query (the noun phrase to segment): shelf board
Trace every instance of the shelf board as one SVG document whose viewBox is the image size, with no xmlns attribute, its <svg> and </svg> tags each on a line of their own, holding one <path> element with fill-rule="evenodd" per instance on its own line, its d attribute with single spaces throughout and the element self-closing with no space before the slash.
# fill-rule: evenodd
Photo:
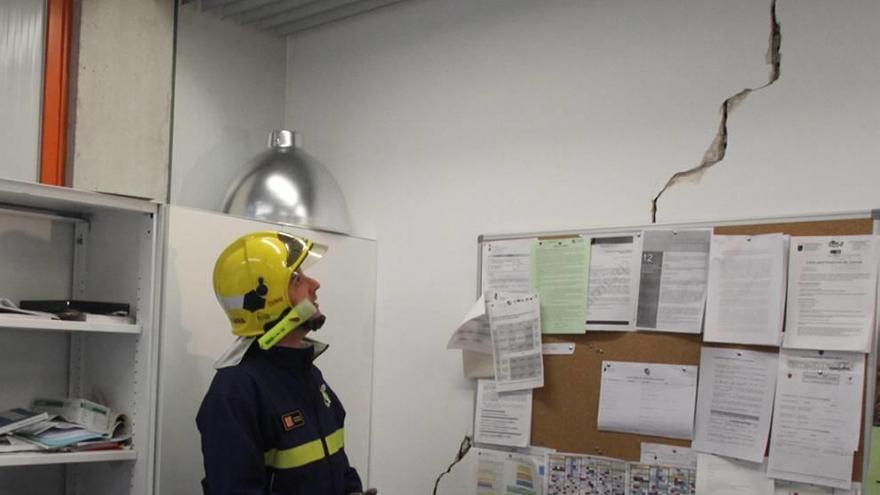
<svg viewBox="0 0 880 495">
<path fill-rule="evenodd" d="M 65 453 L 30 452 L 14 453 L 0 453 L 0 467 L 41 465 L 56 464 L 65 464 L 99 462 L 132 461 L 137 459 L 137 452 L 133 450 L 110 450 L 104 451 Z"/>
<path fill-rule="evenodd" d="M 136 323 L 122 323 L 54 320 L 43 319 L 12 316 L 0 314 L 0 328 L 9 329 L 34 330 L 59 331 L 66 332 L 85 332 L 131 334 L 138 334 L 141 332 L 140 325 Z"/>
</svg>

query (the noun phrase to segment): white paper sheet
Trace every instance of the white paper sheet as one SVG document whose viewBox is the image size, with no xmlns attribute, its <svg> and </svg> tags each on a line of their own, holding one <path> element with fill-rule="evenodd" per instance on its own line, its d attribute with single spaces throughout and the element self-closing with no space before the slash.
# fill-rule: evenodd
<svg viewBox="0 0 880 495">
<path fill-rule="evenodd" d="M 592 237 L 587 302 L 587 330 L 625 331 L 634 330 L 638 295 L 641 247 L 641 232 L 632 234 L 597 237 Z"/>
<path fill-rule="evenodd" d="M 543 491 L 539 471 L 539 465 L 533 457 L 515 453 L 481 448 L 472 450 L 471 471 L 472 475 L 469 493 L 477 495 L 541 495 Z"/>
<path fill-rule="evenodd" d="M 627 362 L 603 361 L 598 420 L 598 430 L 636 433 L 663 437 L 692 439 L 698 366 Z"/>
<path fill-rule="evenodd" d="M 573 355 L 575 352 L 576 344 L 571 342 L 560 342 L 556 343 L 544 343 L 542 346 L 544 355 Z"/>
<path fill-rule="evenodd" d="M 563 333 L 583 334 L 586 327 L 586 311 L 587 283 L 590 253 L 589 240 L 582 237 L 560 239 L 542 239 L 533 245 L 530 280 L 532 288 L 540 296 L 542 332 L 550 334 Z"/>
<path fill-rule="evenodd" d="M 770 446 L 769 475 L 774 478 L 845 489 L 850 489 L 854 452 L 858 447 L 861 429 L 862 399 L 865 364 L 865 355 L 856 353 L 812 351 L 782 349 L 780 359 Z"/>
<path fill-rule="evenodd" d="M 780 234 L 754 236 L 713 236 L 710 249 L 707 302 L 704 341 L 777 346 L 781 343 L 786 285 L 788 246 L 788 236 Z"/>
<path fill-rule="evenodd" d="M 492 354 L 488 354 L 464 350 L 462 353 L 462 360 L 464 376 L 469 379 L 488 378 L 494 378 L 494 362 Z"/>
<path fill-rule="evenodd" d="M 526 293 L 530 292 L 529 284 L 531 251 L 536 239 L 513 239 L 487 242 L 483 243 L 481 265 L 481 293 L 492 290 L 509 293 Z"/>
<path fill-rule="evenodd" d="M 880 236 L 841 236 L 837 237 L 794 237 L 791 242 L 787 313 L 784 347 L 793 348 L 870 352 L 874 327 L 878 266 L 880 262 Z"/>
<path fill-rule="evenodd" d="M 778 368 L 778 354 L 736 349 L 703 347 L 701 353 L 698 394 L 693 448 L 698 451 L 760 463 L 764 460 L 770 428 Z"/>
<path fill-rule="evenodd" d="M 626 495 L 629 470 L 628 463 L 619 459 L 563 453 L 547 454 L 547 470 L 545 478 L 545 495 Z"/>
<path fill-rule="evenodd" d="M 774 483 L 774 495 L 834 495 L 834 488 L 812 485 L 781 480 L 776 480 Z"/>
<path fill-rule="evenodd" d="M 499 392 L 538 388 L 544 385 L 539 298 L 536 294 L 514 296 L 510 298 L 496 293 L 487 297 L 487 310 L 492 340 L 496 384 Z"/>
<path fill-rule="evenodd" d="M 670 445 L 644 442 L 641 443 L 640 460 L 641 464 L 650 464 L 677 467 L 695 470 L 697 467 L 697 452 L 690 448 Z"/>
<path fill-rule="evenodd" d="M 532 389 L 527 390 L 503 393 L 498 393 L 494 380 L 478 379 L 477 399 L 474 430 L 476 443 L 518 447 L 527 447 L 530 442 L 530 437 L 532 413 Z"/>
<path fill-rule="evenodd" d="M 775 495 L 861 495 L 861 489 L 856 482 L 852 489 L 837 489 L 833 488 L 781 480 L 775 480 Z"/>
<path fill-rule="evenodd" d="M 696 470 L 685 468 L 636 463 L 629 463 L 629 470 L 627 495 L 695 495 Z"/>
<path fill-rule="evenodd" d="M 650 230 L 643 232 L 643 248 L 641 259 L 639 294 L 636 326 L 640 329 L 686 333 L 701 333 L 705 303 L 711 230 Z"/>
<path fill-rule="evenodd" d="M 753 463 L 725 458 L 708 454 L 698 454 L 698 461 L 696 495 L 773 495 L 774 490 L 773 481 L 767 477 L 765 463 Z"/>
<path fill-rule="evenodd" d="M 492 352 L 491 337 L 486 311 L 485 296 L 481 296 L 474 304 L 468 312 L 462 322 L 453 334 L 447 345 L 447 349 L 458 349 L 489 354 Z"/>
</svg>

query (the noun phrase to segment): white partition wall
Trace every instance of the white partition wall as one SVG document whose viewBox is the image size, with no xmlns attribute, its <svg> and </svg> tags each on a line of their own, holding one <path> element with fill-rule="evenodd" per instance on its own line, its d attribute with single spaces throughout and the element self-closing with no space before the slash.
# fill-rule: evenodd
<svg viewBox="0 0 880 495">
<path fill-rule="evenodd" d="M 278 229 L 276 225 L 235 218 L 211 212 L 169 206 L 163 211 L 167 219 L 161 348 L 160 355 L 158 446 L 156 493 L 183 495 L 200 495 L 203 469 L 199 435 L 194 422 L 197 410 L 214 374 L 213 362 L 233 340 L 225 317 L 214 297 L 211 280 L 214 261 L 224 247 L 238 236 L 255 230 Z M 319 298 L 328 323 L 312 337 L 330 344 L 330 349 L 316 361 L 329 383 L 340 397 L 348 413 L 346 425 L 346 452 L 366 484 L 370 438 L 376 259 L 376 241 L 300 229 L 283 228 L 330 246 L 325 259 L 309 270 L 321 283 Z"/>
</svg>

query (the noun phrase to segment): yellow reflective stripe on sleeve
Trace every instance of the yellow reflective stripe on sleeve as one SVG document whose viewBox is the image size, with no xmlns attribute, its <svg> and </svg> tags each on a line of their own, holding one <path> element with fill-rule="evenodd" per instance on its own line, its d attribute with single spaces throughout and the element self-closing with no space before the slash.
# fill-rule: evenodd
<svg viewBox="0 0 880 495">
<path fill-rule="evenodd" d="M 324 458 L 324 450 L 321 439 L 317 439 L 296 447 L 281 450 L 273 449 L 264 454 L 264 462 L 267 467 L 271 467 L 277 469 L 287 469 L 300 467 Z M 328 451 L 331 456 L 341 450 L 344 446 L 344 428 L 341 428 L 332 434 L 324 438 Z"/>
</svg>

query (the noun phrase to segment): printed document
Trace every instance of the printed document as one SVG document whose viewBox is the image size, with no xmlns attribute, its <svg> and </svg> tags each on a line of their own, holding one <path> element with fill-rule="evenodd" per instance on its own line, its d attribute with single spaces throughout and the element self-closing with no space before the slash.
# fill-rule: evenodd
<svg viewBox="0 0 880 495">
<path fill-rule="evenodd" d="M 712 236 L 709 260 L 708 287 L 704 341 L 777 346 L 781 343 L 786 287 L 788 244 L 788 236 L 779 234 L 752 236 Z"/>
<path fill-rule="evenodd" d="M 544 385 L 539 296 L 534 294 L 524 295 L 515 295 L 509 298 L 494 292 L 487 299 L 487 310 L 491 335 L 497 392 L 538 388 Z"/>
<path fill-rule="evenodd" d="M 774 495 L 861 495 L 861 490 L 853 482 L 853 489 L 840 489 L 780 480 L 775 480 L 775 490 Z"/>
<path fill-rule="evenodd" d="M 703 347 L 701 353 L 695 432 L 692 447 L 698 451 L 759 463 L 763 462 L 769 435 L 778 368 L 778 354 L 746 350 Z"/>
<path fill-rule="evenodd" d="M 868 455 L 868 470 L 863 481 L 866 486 L 880 487 L 880 427 L 876 426 L 876 418 L 874 424 L 871 429 L 870 448 Z"/>
<path fill-rule="evenodd" d="M 499 394 L 494 380 L 478 379 L 477 400 L 474 429 L 475 433 L 475 442 L 479 444 L 490 444 L 517 447 L 527 447 L 530 442 L 530 436 L 532 413 L 532 389 Z"/>
<path fill-rule="evenodd" d="M 642 442 L 640 454 L 640 463 L 645 464 L 658 465 L 676 467 L 695 470 L 697 467 L 697 452 L 690 448 L 670 445 Z"/>
<path fill-rule="evenodd" d="M 629 467 L 627 462 L 622 460 L 603 457 L 561 453 L 552 453 L 547 455 L 547 471 L 545 477 L 545 495 L 627 495 L 627 485 L 629 473 Z"/>
<path fill-rule="evenodd" d="M 608 361 L 603 361 L 598 418 L 598 430 L 613 431 L 674 438 L 692 439 L 698 366 Z"/>
<path fill-rule="evenodd" d="M 586 326 L 587 271 L 589 266 L 589 240 L 581 237 L 563 239 L 541 240 L 534 244 L 533 249 L 531 282 L 534 291 L 540 295 L 542 328 L 544 333 L 584 333 Z"/>
<path fill-rule="evenodd" d="M 850 488 L 854 454 L 858 447 L 861 427 L 862 399 L 866 355 L 857 353 L 812 351 L 783 349 L 780 355 L 769 458 L 769 475 L 774 478 L 845 489 Z"/>
<path fill-rule="evenodd" d="M 488 354 L 492 353 L 491 338 L 486 310 L 485 295 L 482 295 L 474 304 L 448 342 L 447 349 L 458 349 Z"/>
<path fill-rule="evenodd" d="M 486 449 L 473 449 L 471 465 L 471 489 L 469 493 L 479 495 L 540 495 L 542 491 L 541 478 L 539 473 L 540 467 L 533 457 L 516 453 Z"/>
<path fill-rule="evenodd" d="M 636 326 L 640 329 L 700 334 L 706 296 L 709 251 L 711 230 L 649 230 L 643 232 L 643 249 L 641 257 L 639 294 Z"/>
<path fill-rule="evenodd" d="M 874 317 L 878 268 L 880 261 L 880 236 L 842 236 L 838 237 L 794 237 L 791 242 L 787 313 L 784 347 L 791 348 L 870 352 L 874 327 Z"/>
<path fill-rule="evenodd" d="M 706 454 L 698 454 L 698 461 L 696 495 L 774 495 L 774 489 L 773 480 L 767 477 L 765 463 L 753 463 Z"/>
<path fill-rule="evenodd" d="M 633 463 L 629 463 L 628 491 L 626 495 L 694 495 L 696 486 L 696 469 Z"/>
<path fill-rule="evenodd" d="M 592 237 L 591 246 L 586 316 L 587 330 L 601 330 L 624 331 L 634 329 L 639 283 L 641 244 L 641 233 L 599 237 Z"/>
<path fill-rule="evenodd" d="M 481 294 L 490 290 L 511 293 L 529 293 L 530 262 L 532 247 L 536 239 L 530 239 L 516 239 L 485 242 L 482 247 L 481 266 Z"/>
</svg>

